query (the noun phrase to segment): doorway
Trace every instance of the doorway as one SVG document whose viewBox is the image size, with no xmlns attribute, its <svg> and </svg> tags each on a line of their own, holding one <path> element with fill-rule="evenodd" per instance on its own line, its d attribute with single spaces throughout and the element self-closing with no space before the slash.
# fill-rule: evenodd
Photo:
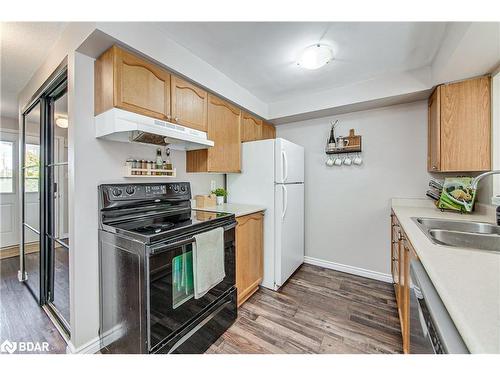
<svg viewBox="0 0 500 375">
<path fill-rule="evenodd" d="M 21 181 L 20 185 L 21 203 L 20 264 L 19 279 L 24 283 L 36 300 L 56 321 L 69 339 L 70 333 L 69 273 L 69 256 L 70 246 L 68 232 L 68 125 L 67 102 L 67 71 L 64 66 L 53 78 L 47 86 L 43 88 L 25 109 L 22 116 L 22 132 L 20 145 Z"/>
<path fill-rule="evenodd" d="M 0 259 L 5 257 L 18 255 L 19 236 L 19 188 L 17 183 L 18 179 L 18 139 L 19 137 L 17 132 L 2 129 L 0 132 Z"/>
</svg>

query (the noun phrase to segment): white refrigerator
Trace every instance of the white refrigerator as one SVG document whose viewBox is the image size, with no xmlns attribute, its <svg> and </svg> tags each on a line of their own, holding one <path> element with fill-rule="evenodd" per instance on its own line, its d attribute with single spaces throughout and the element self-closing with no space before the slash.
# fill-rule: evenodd
<svg viewBox="0 0 500 375">
<path fill-rule="evenodd" d="M 240 174 L 227 174 L 228 203 L 237 203 L 259 205 L 266 208 L 264 219 L 264 272 L 262 286 L 277 291 L 303 262 L 304 258 L 304 151 L 303 147 L 283 139 L 280 138 L 242 143 L 242 170 Z"/>
</svg>

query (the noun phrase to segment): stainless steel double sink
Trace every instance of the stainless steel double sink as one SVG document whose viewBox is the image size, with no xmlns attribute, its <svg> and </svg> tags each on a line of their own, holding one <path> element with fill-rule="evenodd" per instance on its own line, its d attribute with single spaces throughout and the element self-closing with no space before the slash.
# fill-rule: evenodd
<svg viewBox="0 0 500 375">
<path fill-rule="evenodd" d="M 496 252 L 500 253 L 500 226 L 488 223 L 467 221 L 444 220 L 440 219 L 413 217 L 412 219 L 430 240 L 435 244 L 449 246 Z"/>
</svg>

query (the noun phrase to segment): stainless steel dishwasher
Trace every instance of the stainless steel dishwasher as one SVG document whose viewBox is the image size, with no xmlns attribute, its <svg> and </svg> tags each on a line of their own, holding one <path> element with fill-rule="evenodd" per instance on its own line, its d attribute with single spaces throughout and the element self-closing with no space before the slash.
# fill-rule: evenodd
<svg viewBox="0 0 500 375">
<path fill-rule="evenodd" d="M 410 266 L 410 354 L 464 354 L 469 352 L 450 316 L 420 261 L 416 260 L 411 260 Z"/>
</svg>

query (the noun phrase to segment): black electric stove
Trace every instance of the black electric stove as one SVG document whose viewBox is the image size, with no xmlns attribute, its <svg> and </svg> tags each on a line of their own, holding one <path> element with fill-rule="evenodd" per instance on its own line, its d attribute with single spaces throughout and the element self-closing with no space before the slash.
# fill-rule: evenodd
<svg viewBox="0 0 500 375">
<path fill-rule="evenodd" d="M 191 195 L 189 182 L 178 183 L 130 184 L 99 185 L 99 219 L 100 303 L 100 330 L 101 344 L 107 353 L 202 353 L 236 320 L 235 255 L 235 231 L 236 221 L 233 214 L 207 212 L 191 210 L 190 200 Z M 194 271 L 192 264 L 192 253 L 196 235 L 220 227 L 224 228 L 224 264 L 226 277 L 201 298 L 195 300 L 193 290 Z"/>
<path fill-rule="evenodd" d="M 118 233 L 132 237 L 145 243 L 152 243 L 180 235 L 184 235 L 201 229 L 220 225 L 221 223 L 234 220 L 234 215 L 229 213 L 213 213 L 191 210 L 190 200 L 191 196 L 189 183 L 171 183 L 167 184 L 101 185 L 101 219 L 102 227 L 111 232 Z"/>
</svg>

